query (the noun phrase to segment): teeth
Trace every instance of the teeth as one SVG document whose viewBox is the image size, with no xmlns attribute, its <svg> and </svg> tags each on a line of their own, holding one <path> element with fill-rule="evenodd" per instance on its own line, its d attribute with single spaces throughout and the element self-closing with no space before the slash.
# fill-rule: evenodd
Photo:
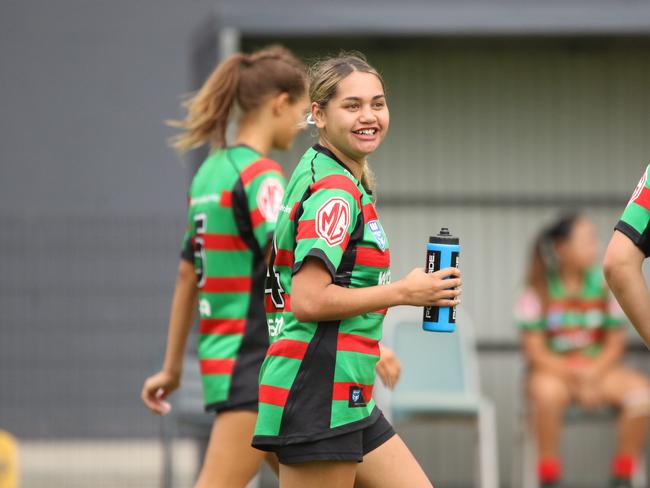
<svg viewBox="0 0 650 488">
<path fill-rule="evenodd" d="M 376 131 L 375 129 L 364 129 L 366 130 L 362 130 L 356 131 L 356 133 L 364 135 L 374 135 Z"/>
</svg>

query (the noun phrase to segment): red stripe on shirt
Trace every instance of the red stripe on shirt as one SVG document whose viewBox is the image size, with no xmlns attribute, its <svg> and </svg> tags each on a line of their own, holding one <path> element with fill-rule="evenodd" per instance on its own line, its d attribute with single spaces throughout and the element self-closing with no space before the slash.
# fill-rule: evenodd
<svg viewBox="0 0 650 488">
<path fill-rule="evenodd" d="M 349 351 L 373 355 L 380 356 L 379 347 L 379 341 L 359 335 L 346 333 L 339 333 L 337 343 L 337 351 Z"/>
<path fill-rule="evenodd" d="M 634 200 L 632 201 L 638 205 L 648 210 L 650 210 L 650 189 L 644 186 L 641 192 L 638 197 Z"/>
<path fill-rule="evenodd" d="M 258 176 L 266 172 L 273 171 L 282 174 L 282 168 L 278 163 L 270 159 L 262 158 L 252 163 L 240 173 L 240 176 L 244 185 L 248 184 Z"/>
<path fill-rule="evenodd" d="M 388 311 L 388 308 L 383 309 L 379 310 L 378 310 L 372 313 L 374 313 L 384 315 L 386 315 Z"/>
<path fill-rule="evenodd" d="M 373 204 L 369 204 L 363 205 L 362 210 L 364 218 L 364 222 L 368 222 L 372 220 L 378 220 L 378 214 L 377 216 L 376 210 Z"/>
<path fill-rule="evenodd" d="M 390 250 L 382 251 L 375 248 L 357 247 L 356 254 L 355 265 L 360 265 L 381 268 L 388 268 L 390 265 Z"/>
<path fill-rule="evenodd" d="M 204 247 L 208 250 L 243 250 L 247 249 L 247 245 L 239 235 L 215 234 L 202 234 L 200 235 L 204 240 Z"/>
<path fill-rule="evenodd" d="M 281 249 L 278 249 L 274 261 L 274 266 L 293 266 L 294 260 L 294 252 Z"/>
<path fill-rule="evenodd" d="M 298 223 L 298 227 L 296 237 L 296 241 L 304 239 L 319 238 L 318 234 L 316 232 L 316 225 L 315 220 L 302 220 Z"/>
<path fill-rule="evenodd" d="M 266 313 L 291 312 L 291 304 L 290 295 L 282 294 L 284 301 L 284 308 L 281 309 L 277 308 L 273 302 L 270 294 L 265 294 L 265 309 Z"/>
<path fill-rule="evenodd" d="M 300 202 L 296 202 L 292 208 L 289 218 L 292 222 L 295 218 L 295 216 L 299 207 L 300 207 Z"/>
<path fill-rule="evenodd" d="M 246 321 L 242 319 L 201 319 L 199 327 L 200 329 L 200 334 L 244 334 Z"/>
<path fill-rule="evenodd" d="M 301 220 L 298 225 L 296 237 L 296 241 L 313 238 L 316 239 L 321 239 L 321 237 L 317 234 L 316 229 L 316 220 Z M 350 234 L 346 232 L 342 242 L 338 245 L 344 250 L 346 249 L 350 239 Z"/>
<path fill-rule="evenodd" d="M 608 306 L 607 300 L 603 298 L 590 299 L 578 298 L 573 299 L 551 299 L 548 304 L 547 308 L 552 311 L 579 310 L 592 310 L 594 309 L 607 310 Z"/>
<path fill-rule="evenodd" d="M 360 387 L 362 390 L 363 399 L 367 404 L 372 398 L 373 385 L 361 385 L 356 383 L 348 382 L 334 382 L 333 389 L 333 400 L 340 400 L 349 401 L 350 397 L 350 387 Z"/>
<path fill-rule="evenodd" d="M 250 213 L 250 218 L 253 228 L 257 228 L 260 225 L 266 221 L 266 220 L 259 209 L 256 209 L 251 212 Z"/>
<path fill-rule="evenodd" d="M 234 359 L 201 359 L 200 362 L 200 370 L 202 375 L 215 374 L 231 374 L 233 370 L 235 361 Z"/>
<path fill-rule="evenodd" d="M 312 193 L 322 189 L 339 189 L 345 191 L 354 197 L 358 205 L 360 205 L 361 192 L 353 181 L 348 177 L 341 175 L 328 175 L 309 186 Z"/>
<path fill-rule="evenodd" d="M 259 403 L 265 403 L 283 407 L 285 406 L 289 393 L 288 389 L 267 385 L 260 385 L 259 390 Z"/>
<path fill-rule="evenodd" d="M 232 192 L 228 191 L 224 191 L 221 195 L 220 204 L 223 207 L 227 208 L 231 208 L 233 203 L 232 196 Z"/>
<path fill-rule="evenodd" d="M 287 339 L 282 339 L 271 344 L 267 351 L 267 356 L 279 356 L 301 360 L 304 358 L 309 342 Z"/>
<path fill-rule="evenodd" d="M 208 277 L 204 285 L 201 289 L 203 292 L 212 293 L 230 293 L 249 292 L 251 287 L 251 279 L 248 275 L 243 277 Z"/>
</svg>

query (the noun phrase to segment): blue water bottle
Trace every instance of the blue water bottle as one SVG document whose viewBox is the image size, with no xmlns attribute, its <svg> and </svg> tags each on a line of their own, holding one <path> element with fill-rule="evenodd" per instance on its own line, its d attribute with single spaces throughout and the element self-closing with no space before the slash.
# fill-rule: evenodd
<svg viewBox="0 0 650 488">
<path fill-rule="evenodd" d="M 427 252 L 426 265 L 425 269 L 427 273 L 432 273 L 448 267 L 459 267 L 460 249 L 459 238 L 452 236 L 447 228 L 442 228 L 438 235 L 430 237 L 427 247 Z M 454 332 L 456 320 L 456 307 L 444 307 L 430 306 L 424 308 L 423 329 L 427 331 L 440 332 Z"/>
</svg>

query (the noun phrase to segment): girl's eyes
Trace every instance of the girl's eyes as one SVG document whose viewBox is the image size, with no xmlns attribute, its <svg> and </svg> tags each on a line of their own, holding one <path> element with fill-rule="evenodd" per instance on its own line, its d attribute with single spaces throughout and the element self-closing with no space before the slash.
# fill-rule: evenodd
<svg viewBox="0 0 650 488">
<path fill-rule="evenodd" d="M 360 104 L 355 103 L 353 104 L 346 105 L 343 107 L 347 110 L 353 111 L 361 109 L 360 108 Z M 379 101 L 381 102 L 373 102 L 372 104 L 372 108 L 375 109 L 380 109 L 384 108 L 387 104 L 383 101 Z"/>
</svg>

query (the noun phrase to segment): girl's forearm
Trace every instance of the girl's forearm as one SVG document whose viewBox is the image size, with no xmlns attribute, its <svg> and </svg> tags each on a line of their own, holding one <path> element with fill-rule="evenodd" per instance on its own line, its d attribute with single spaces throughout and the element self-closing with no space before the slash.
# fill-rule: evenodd
<svg viewBox="0 0 650 488">
<path fill-rule="evenodd" d="M 403 291 L 400 281 L 394 283 L 354 289 L 342 287 L 331 283 L 325 287 L 315 296 L 307 297 L 299 302 L 303 304 L 297 310 L 295 306 L 293 311 L 298 321 L 313 322 L 343 319 L 384 309 L 404 303 Z"/>
<path fill-rule="evenodd" d="M 171 307 L 168 329 L 167 343 L 163 370 L 176 375 L 181 375 L 183 364 L 183 358 L 187 341 L 192 324 L 197 304 L 198 294 L 195 271 L 193 265 L 187 261 L 181 260 Z"/>
</svg>

